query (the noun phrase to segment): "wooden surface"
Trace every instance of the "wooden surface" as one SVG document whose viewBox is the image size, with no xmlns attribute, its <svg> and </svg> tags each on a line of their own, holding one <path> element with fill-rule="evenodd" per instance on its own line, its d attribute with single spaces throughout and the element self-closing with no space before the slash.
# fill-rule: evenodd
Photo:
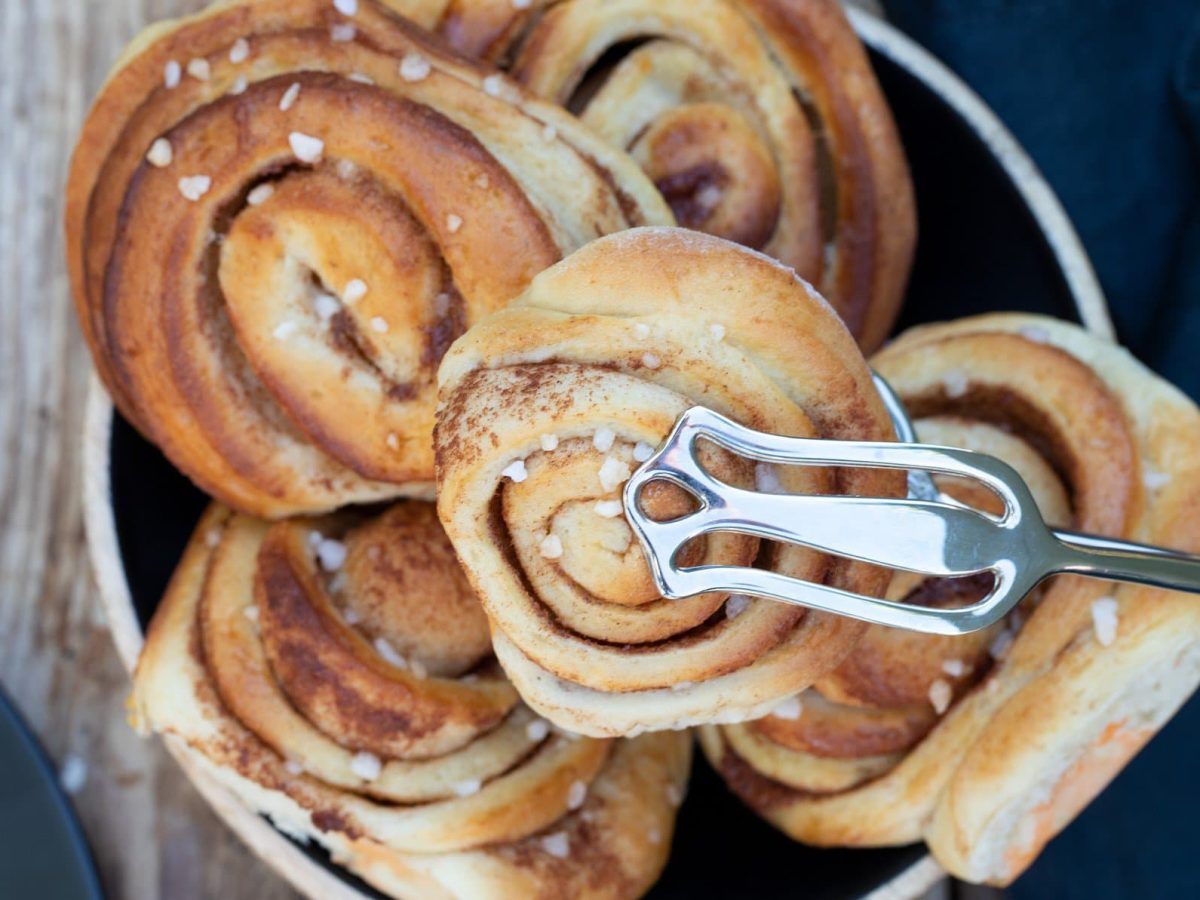
<svg viewBox="0 0 1200 900">
<path fill-rule="evenodd" d="M 108 635 L 91 580 L 82 525 L 79 440 L 90 364 L 71 308 L 62 257 L 61 218 L 62 186 L 74 136 L 92 97 L 120 49 L 148 22 L 201 8 L 204 0 L 0 0 L 0 265 L 0 492 L 0 680 L 60 766 L 73 756 L 83 763 L 87 778 L 74 798 L 110 897 L 141 900 L 206 898 L 271 900 L 295 896 L 218 821 L 156 741 L 141 741 L 125 724 L 124 705 L 129 683 Z"/>
<path fill-rule="evenodd" d="M 87 562 L 81 514 L 79 440 L 90 363 L 71 308 L 62 257 L 61 218 L 62 186 L 74 136 L 90 101 L 119 50 L 147 22 L 203 7 L 203 0 L 0 0 L 0 291 L 0 636 L 0 679 L 60 766 L 72 754 L 86 765 L 86 782 L 74 798 L 110 897 L 143 900 L 205 898 L 272 900 L 295 896 L 218 821 L 156 741 L 142 741 L 126 726 L 123 706 L 129 685 L 99 612 Z"/>
</svg>

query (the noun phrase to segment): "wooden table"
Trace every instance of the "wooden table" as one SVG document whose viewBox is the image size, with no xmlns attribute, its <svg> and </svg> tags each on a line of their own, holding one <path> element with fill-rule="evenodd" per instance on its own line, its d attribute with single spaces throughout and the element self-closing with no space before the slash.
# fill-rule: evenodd
<svg viewBox="0 0 1200 900">
<path fill-rule="evenodd" d="M 272 900 L 295 895 L 219 823 L 156 741 L 142 741 L 125 724 L 124 702 L 129 686 L 98 608 L 87 561 L 80 502 L 80 429 L 90 362 L 70 304 L 61 231 L 63 183 L 75 132 L 117 52 L 148 22 L 201 8 L 205 0 L 0 0 L 0 343 L 0 579 L 0 679 L 60 766 L 72 754 L 86 765 L 86 782 L 74 798 L 110 897 L 141 900 L 207 898 Z"/>
</svg>

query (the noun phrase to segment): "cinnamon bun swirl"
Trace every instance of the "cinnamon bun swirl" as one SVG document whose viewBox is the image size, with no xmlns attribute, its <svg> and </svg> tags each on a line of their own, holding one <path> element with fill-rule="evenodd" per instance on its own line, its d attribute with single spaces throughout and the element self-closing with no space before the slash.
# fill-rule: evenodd
<svg viewBox="0 0 1200 900">
<path fill-rule="evenodd" d="M 710 760 L 742 800 L 795 839 L 819 845 L 876 846 L 926 840 L 938 861 L 961 879 L 1003 885 L 1012 881 L 1162 725 L 1200 682 L 1200 609 L 1192 597 L 1154 589 L 1059 576 L 1024 601 L 1003 626 L 965 637 L 925 636 L 872 627 L 842 665 L 793 702 L 785 719 L 776 714 L 749 724 L 703 728 L 700 741 Z M 1029 483 L 1045 517 L 1055 525 L 1193 551 L 1200 550 L 1200 413 L 1188 399 L 1141 366 L 1128 353 L 1071 325 L 1031 315 L 997 314 L 911 330 L 872 360 L 913 412 L 921 439 L 989 452 L 1011 463 Z M 976 579 L 924 581 L 897 575 L 889 594 L 918 603 L 959 606 L 978 599 L 990 586 Z M 949 481 L 942 488 L 979 509 L 998 502 L 986 493 Z"/>
<path fill-rule="evenodd" d="M 503 63 L 531 91 L 568 107 L 609 143 L 628 151 L 648 173 L 673 208 L 679 224 L 743 243 L 780 259 L 821 290 L 868 351 L 885 339 L 900 305 L 912 257 L 916 230 L 912 187 L 896 128 L 861 44 L 836 0 L 573 0 L 516 5 L 505 0 L 454 0 L 439 21 L 438 30 L 464 52 Z"/>
<path fill-rule="evenodd" d="M 437 444 L 440 516 L 492 623 L 496 654 L 522 696 L 539 713 L 571 730 L 601 736 L 758 717 L 837 666 L 862 631 L 858 622 L 785 605 L 716 593 L 670 602 L 657 595 L 640 546 L 624 520 L 620 487 L 688 406 L 700 403 L 760 430 L 851 439 L 890 440 L 892 427 L 853 339 L 829 306 L 786 267 L 727 241 L 679 229 L 638 229 L 598 240 L 540 275 L 512 306 L 480 322 L 453 346 L 441 365 Z M 717 533 L 684 548 L 692 561 L 764 566 L 876 596 L 886 587 L 887 572 L 796 547 L 764 547 L 748 536 Z M 784 489 L 894 496 L 904 492 L 900 473 L 761 468 L 712 448 L 705 462 L 717 476 L 734 484 L 777 483 Z M 687 509 L 688 496 L 665 485 L 643 497 L 650 515 L 669 517 Z"/>
<path fill-rule="evenodd" d="M 402 9 L 433 25 L 440 4 L 361 0 L 348 16 L 327 0 L 234 0 L 190 18 L 154 26 L 129 49 L 102 89 L 78 139 L 67 190 L 67 255 L 79 317 L 100 373 L 122 411 L 206 492 L 239 510 L 271 518 L 433 490 L 432 432 L 436 365 L 449 343 L 477 318 L 502 306 L 546 266 L 596 236 L 638 224 L 670 222 L 670 211 L 635 164 L 549 104 L 534 100 L 507 77 L 457 58 L 391 9 Z"/>
<path fill-rule="evenodd" d="M 151 625 L 136 675 L 132 707 L 140 727 L 163 734 L 245 803 L 299 841 L 316 840 L 338 862 L 388 894 L 406 898 L 567 896 L 629 898 L 643 894 L 664 866 L 677 808 L 685 785 L 690 752 L 685 735 L 653 735 L 634 741 L 595 740 L 559 732 L 524 706 L 492 658 L 486 619 L 460 570 L 431 505 L 409 500 L 376 514 L 354 513 L 270 524 L 215 506 L 204 516 Z"/>
</svg>

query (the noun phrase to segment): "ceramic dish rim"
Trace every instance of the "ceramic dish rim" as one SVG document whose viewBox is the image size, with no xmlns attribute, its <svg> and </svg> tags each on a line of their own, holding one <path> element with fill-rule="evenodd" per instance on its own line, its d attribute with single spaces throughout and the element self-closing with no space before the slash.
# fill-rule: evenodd
<svg viewBox="0 0 1200 900">
<path fill-rule="evenodd" d="M 1098 280 L 1079 237 L 1056 195 L 1027 153 L 981 98 L 947 67 L 901 31 L 870 12 L 848 6 L 847 15 L 863 43 L 909 73 L 938 95 L 972 130 L 997 161 L 1031 213 L 1056 261 L 1083 325 L 1097 335 L 1112 340 L 1115 332 Z M 113 406 L 98 377 L 92 372 L 86 405 L 82 453 L 84 518 L 90 559 L 100 598 L 113 639 L 126 671 L 132 674 L 144 638 L 122 562 L 111 492 L 111 442 Z M 300 893 L 315 900 L 364 900 L 364 893 L 309 857 L 303 850 L 246 807 L 202 769 L 182 741 L 168 737 L 165 744 L 206 802 L 249 848 Z M 945 874 L 928 853 L 887 882 L 864 895 L 864 900 L 907 900 L 926 892 Z"/>
</svg>

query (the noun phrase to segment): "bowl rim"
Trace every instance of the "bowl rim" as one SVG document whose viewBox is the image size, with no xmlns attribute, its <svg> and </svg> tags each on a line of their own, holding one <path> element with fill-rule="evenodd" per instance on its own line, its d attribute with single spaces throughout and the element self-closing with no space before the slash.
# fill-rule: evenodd
<svg viewBox="0 0 1200 900">
<path fill-rule="evenodd" d="M 1084 328 L 1111 341 L 1116 335 L 1100 284 L 1082 243 L 1063 206 L 1031 158 L 983 99 L 951 70 L 920 45 L 875 13 L 848 4 L 844 10 L 863 43 L 912 75 L 942 99 L 974 132 L 1000 165 L 1032 215 L 1054 257 Z M 84 421 L 82 456 L 82 499 L 89 558 L 105 617 L 122 663 L 132 676 L 144 638 L 122 562 L 111 494 L 111 438 L 114 410 L 106 390 L 93 369 L 90 378 Z M 301 894 L 314 900 L 366 900 L 365 894 L 311 858 L 303 850 L 244 805 L 203 768 L 183 741 L 166 735 L 164 744 L 207 803 L 253 852 Z M 928 853 L 894 877 L 863 896 L 862 900 L 909 900 L 931 889 L 946 873 Z"/>
</svg>

